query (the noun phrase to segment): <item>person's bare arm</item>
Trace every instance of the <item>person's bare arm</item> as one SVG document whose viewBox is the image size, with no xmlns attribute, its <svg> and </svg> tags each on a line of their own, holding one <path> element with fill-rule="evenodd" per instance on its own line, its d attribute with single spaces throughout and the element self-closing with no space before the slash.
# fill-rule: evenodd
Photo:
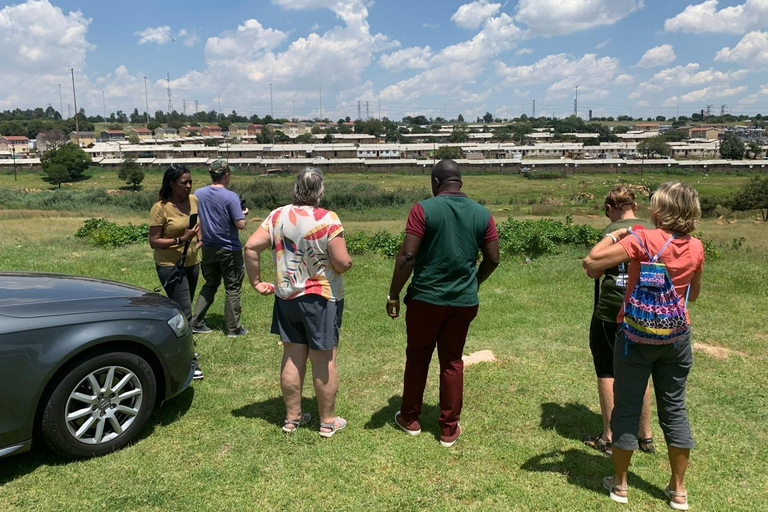
<svg viewBox="0 0 768 512">
<path fill-rule="evenodd" d="M 199 230 L 199 225 L 191 229 L 186 229 L 184 234 L 178 240 L 175 238 L 166 238 L 162 237 L 162 226 L 150 226 L 149 231 L 149 244 L 152 249 L 167 249 L 180 244 L 183 244 L 190 240 L 198 234 Z"/>
<path fill-rule="evenodd" d="M 328 255 L 332 266 L 337 273 L 342 274 L 348 271 L 352 266 L 352 259 L 349 254 L 347 249 L 345 240 L 342 232 L 328 242 Z"/>
<path fill-rule="evenodd" d="M 256 291 L 262 295 L 268 295 L 274 291 L 274 286 L 261 280 L 260 269 L 260 254 L 266 249 L 270 247 L 271 243 L 269 232 L 260 226 L 249 238 L 245 245 L 244 260 L 246 270 L 250 284 Z"/>
<path fill-rule="evenodd" d="M 702 272 L 700 271 L 696 271 L 693 276 L 690 285 L 690 290 L 688 296 L 688 301 L 693 302 L 697 299 L 700 293 L 701 289 L 701 280 Z"/>
<path fill-rule="evenodd" d="M 420 247 L 422 239 L 412 234 L 406 233 L 403 243 L 397 255 L 389 292 L 390 299 L 387 302 L 387 314 L 392 318 L 398 318 L 400 307 L 399 294 L 412 273 L 415 262 L 416 256 Z"/>
<path fill-rule="evenodd" d="M 614 237 L 618 241 L 629 233 L 626 228 L 611 232 L 612 237 L 607 235 L 594 246 L 586 258 L 582 261 L 583 267 L 591 277 L 599 277 L 604 270 L 616 266 L 621 263 L 629 261 L 629 256 L 625 248 L 620 244 L 614 241 Z"/>
<path fill-rule="evenodd" d="M 247 224 L 247 220 L 248 219 L 244 218 L 239 220 L 234 221 L 234 222 L 235 227 L 239 230 L 243 230 L 246 226 Z"/>
<path fill-rule="evenodd" d="M 482 247 L 481 250 L 483 258 L 478 270 L 477 275 L 478 286 L 484 282 L 493 272 L 499 266 L 500 256 L 499 245 L 498 240 L 494 240 L 485 243 Z"/>
</svg>

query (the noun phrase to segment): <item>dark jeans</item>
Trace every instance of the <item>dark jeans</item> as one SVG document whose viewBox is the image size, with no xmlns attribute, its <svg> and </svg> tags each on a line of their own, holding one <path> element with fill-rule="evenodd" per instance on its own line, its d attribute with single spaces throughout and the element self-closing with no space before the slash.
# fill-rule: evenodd
<svg viewBox="0 0 768 512">
<path fill-rule="evenodd" d="M 614 407 L 611 418 L 611 427 L 613 434 L 613 445 L 619 449 L 631 451 L 638 448 L 637 434 L 643 399 L 649 377 L 652 376 L 656 399 L 660 426 L 664 434 L 666 445 L 681 448 L 692 448 L 694 444 L 685 405 L 686 380 L 693 363 L 690 336 L 673 344 L 665 345 L 652 345 L 627 342 L 623 331 L 620 327 L 617 331 L 614 354 Z"/>
<path fill-rule="evenodd" d="M 199 264 L 194 265 L 181 268 L 174 266 L 156 266 L 157 274 L 167 296 L 172 300 L 178 304 L 188 321 L 192 319 L 192 303 L 198 280 L 199 272 Z"/>
<path fill-rule="evenodd" d="M 225 292 L 225 327 L 228 334 L 237 333 L 242 327 L 240 322 L 241 306 L 241 288 L 244 275 L 243 255 L 241 251 L 232 251 L 204 245 L 202 249 L 202 258 L 201 269 L 205 282 L 198 297 L 193 317 L 191 321 L 193 328 L 204 326 L 206 313 L 213 302 L 216 293 L 223 279 Z"/>
<path fill-rule="evenodd" d="M 401 415 L 406 424 L 418 420 L 422 410 L 423 397 L 433 350 L 437 347 L 440 369 L 440 405 L 441 413 L 438 420 L 442 436 L 449 437 L 455 435 L 463 403 L 463 363 L 462 356 L 469 325 L 478 313 L 478 306 L 464 307 L 440 306 L 417 300 L 410 300 L 407 306 L 406 318 L 407 342 L 403 397 Z"/>
</svg>

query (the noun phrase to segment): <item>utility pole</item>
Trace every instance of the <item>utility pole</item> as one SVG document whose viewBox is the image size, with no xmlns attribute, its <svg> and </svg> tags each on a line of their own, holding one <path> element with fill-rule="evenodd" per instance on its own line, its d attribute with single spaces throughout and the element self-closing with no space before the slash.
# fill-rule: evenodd
<svg viewBox="0 0 768 512">
<path fill-rule="evenodd" d="M 198 100 L 195 100 L 195 114 L 199 113 L 198 112 L 198 107 L 199 103 Z"/>
<path fill-rule="evenodd" d="M 535 119 L 536 117 L 536 103 L 534 98 L 532 106 L 532 119 Z"/>
<path fill-rule="evenodd" d="M 102 90 L 103 107 L 104 115 L 104 120 L 106 121 L 107 116 L 106 113 L 105 92 L 106 91 Z"/>
<path fill-rule="evenodd" d="M 61 88 L 61 84 L 58 84 L 59 93 L 60 99 L 60 114 L 63 118 L 63 102 Z"/>
<path fill-rule="evenodd" d="M 273 96 L 272 83 L 269 84 L 270 96 L 270 116 L 274 118 L 273 103 Z M 294 106 L 294 110 L 295 112 L 295 108 Z M 294 116 L 295 118 L 295 114 L 294 112 Z"/>
<path fill-rule="evenodd" d="M 292 103 L 293 107 L 293 119 L 292 117 L 293 122 L 296 122 L 297 120 L 296 116 L 295 103 L 295 98 Z"/>
<path fill-rule="evenodd" d="M 12 141 L 11 145 L 12 157 L 13 165 L 14 181 L 17 181 L 16 159 L 15 154 L 15 143 L 14 145 Z"/>
<path fill-rule="evenodd" d="M 145 94 L 145 114 L 147 126 L 149 123 L 149 116 L 148 101 L 147 82 L 147 78 L 148 77 L 144 76 Z"/>
<path fill-rule="evenodd" d="M 221 104 L 221 96 L 218 97 L 219 116 L 219 121 L 220 123 L 222 119 Z"/>
<path fill-rule="evenodd" d="M 170 84 L 170 74 L 168 73 L 166 79 L 168 100 L 167 111 L 168 116 L 173 111 L 172 96 Z"/>
<path fill-rule="evenodd" d="M 322 89 L 319 89 L 319 96 L 320 114 L 320 120 L 324 119 L 323 118 L 322 98 Z"/>
<path fill-rule="evenodd" d="M 186 101 L 187 100 L 183 99 L 183 113 L 185 117 L 186 115 Z"/>
<path fill-rule="evenodd" d="M 80 146 L 79 129 L 78 119 L 77 116 L 78 112 L 76 100 L 76 93 L 74 77 L 74 68 L 69 68 L 71 72 L 72 81 L 73 89 L 73 95 L 75 115 L 76 141 L 79 148 L 79 144 Z"/>
<path fill-rule="evenodd" d="M 357 116 L 357 120 L 361 120 L 361 102 L 359 99 L 357 102 L 357 112 L 358 110 Z"/>
</svg>

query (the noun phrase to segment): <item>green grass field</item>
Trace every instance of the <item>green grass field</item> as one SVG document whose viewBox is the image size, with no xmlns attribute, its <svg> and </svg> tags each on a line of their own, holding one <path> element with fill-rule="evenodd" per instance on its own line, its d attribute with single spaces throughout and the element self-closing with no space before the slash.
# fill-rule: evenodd
<svg viewBox="0 0 768 512">
<path fill-rule="evenodd" d="M 221 331 L 196 340 L 206 378 L 156 412 L 149 428 L 137 443 L 119 452 L 97 459 L 67 463 L 38 445 L 30 453 L 0 460 L 0 511 L 139 510 L 371 510 L 616 510 L 601 488 L 601 478 L 611 473 L 610 460 L 581 444 L 580 436 L 601 431 L 594 372 L 587 342 L 593 287 L 579 265 L 586 250 L 574 248 L 524 264 L 521 257 L 508 257 L 481 290 L 481 312 L 470 330 L 465 353 L 491 349 L 499 361 L 465 368 L 464 435 L 454 449 L 440 448 L 437 439 L 437 365 L 433 365 L 426 393 L 421 437 L 408 437 L 392 425 L 401 392 L 405 340 L 404 321 L 387 318 L 384 308 L 393 262 L 378 256 L 358 256 L 345 278 L 347 296 L 339 355 L 340 386 L 337 411 L 349 421 L 349 427 L 327 441 L 317 436 L 317 411 L 311 386 L 305 388 L 305 409 L 315 417 L 309 426 L 287 437 L 279 430 L 284 414 L 278 381 L 281 349 L 269 331 L 272 301 L 245 290 L 242 320 L 251 332 L 243 338 L 227 339 Z M 688 406 L 696 442 L 687 481 L 692 511 L 768 510 L 768 371 L 766 232 L 767 227 L 743 218 L 730 225 L 705 220 L 700 229 L 721 248 L 721 257 L 706 262 L 701 298 L 691 308 L 695 343 L 695 365 L 689 380 Z M 72 236 L 87 215 L 77 212 L 0 210 L 0 269 L 62 272 L 108 278 L 154 289 L 158 284 L 149 247 L 143 244 L 108 250 L 91 247 Z M 532 183 L 516 176 L 467 176 L 464 189 L 474 198 L 484 197 L 497 216 L 532 214 L 501 201 L 550 193 L 562 198 L 582 188 L 602 198 L 612 177 L 589 175 L 560 182 Z M 635 456 L 630 473 L 630 510 L 668 510 L 662 491 L 669 474 L 660 428 L 652 428 L 661 454 Z M 408 207 L 380 212 L 340 212 L 348 231 L 402 230 Z M 424 176 L 332 176 L 328 188 L 337 179 L 375 180 L 384 187 L 421 187 Z M 743 178 L 725 176 L 696 186 L 736 188 Z M 223 328 L 222 291 L 208 316 L 213 327 Z M 144 216 L 104 214 L 118 222 L 144 222 Z M 574 221 L 605 225 L 597 210 L 588 217 L 577 215 Z M 158 176 L 148 175 L 148 186 L 158 187 Z M 734 237 L 746 239 L 738 249 L 731 248 Z M 98 186 L 119 188 L 106 178 Z M 0 176 L 0 187 L 8 187 L 7 176 Z"/>
</svg>

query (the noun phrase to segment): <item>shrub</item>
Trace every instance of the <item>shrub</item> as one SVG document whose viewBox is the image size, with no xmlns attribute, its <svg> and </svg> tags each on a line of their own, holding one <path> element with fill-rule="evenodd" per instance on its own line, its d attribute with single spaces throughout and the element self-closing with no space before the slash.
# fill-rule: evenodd
<svg viewBox="0 0 768 512">
<path fill-rule="evenodd" d="M 362 232 L 357 233 L 346 237 L 347 248 L 351 255 L 360 255 L 370 253 L 378 254 L 390 258 L 394 258 L 398 253 L 404 237 L 404 232 L 398 235 L 394 235 L 385 231 L 379 231 L 370 236 Z"/>
<path fill-rule="evenodd" d="M 102 218 L 92 218 L 86 220 L 83 226 L 75 234 L 76 237 L 85 238 L 91 243 L 99 247 L 107 247 L 111 248 L 124 246 L 133 243 L 148 241 L 149 232 L 149 226 L 145 223 L 137 225 L 129 224 L 125 226 L 121 226 L 106 219 Z"/>
<path fill-rule="evenodd" d="M 567 245 L 590 247 L 599 240 L 601 231 L 586 225 L 575 225 L 569 215 L 564 223 L 551 219 L 529 220 L 518 220 L 510 218 L 498 225 L 499 241 L 501 250 L 506 254 L 513 255 L 523 255 L 534 257 L 556 253 L 558 246 Z"/>
<path fill-rule="evenodd" d="M 720 250 L 715 242 L 705 237 L 703 232 L 699 231 L 692 233 L 692 236 L 699 239 L 702 243 L 706 260 L 707 259 L 715 259 L 721 256 Z"/>
<path fill-rule="evenodd" d="M 558 171 L 546 170 L 531 170 L 524 173 L 525 177 L 529 179 L 550 180 L 565 179 L 566 175 Z"/>
</svg>

